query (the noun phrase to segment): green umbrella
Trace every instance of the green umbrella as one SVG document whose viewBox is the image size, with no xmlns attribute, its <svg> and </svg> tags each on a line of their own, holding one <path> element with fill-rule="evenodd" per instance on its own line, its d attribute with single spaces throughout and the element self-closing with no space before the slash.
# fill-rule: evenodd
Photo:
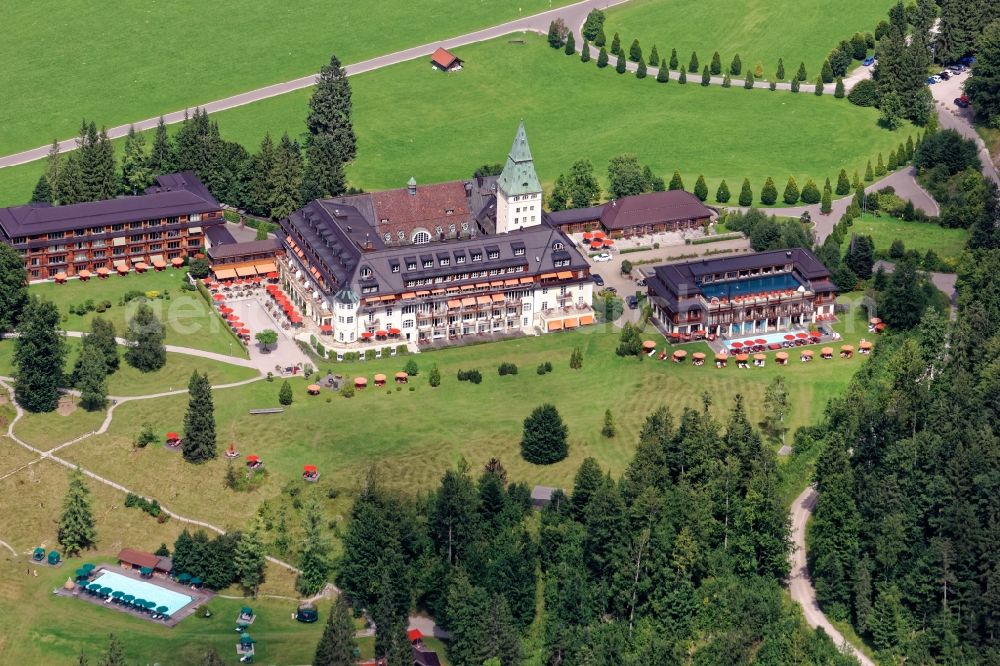
<svg viewBox="0 0 1000 666">
<path fill-rule="evenodd" d="M 145 608 L 150 610 L 156 607 L 156 603 L 152 601 L 148 600 L 143 604 Z"/>
<path fill-rule="evenodd" d="M 95 565 L 90 563 L 84 563 L 81 567 L 81 569 L 83 569 L 89 572 L 94 570 L 95 569 Z"/>
<path fill-rule="evenodd" d="M 122 600 L 126 603 L 130 604 L 135 600 L 135 596 L 130 594 L 127 594 L 122 597 Z"/>
<path fill-rule="evenodd" d="M 201 585 L 203 581 L 200 577 L 191 577 L 190 581 L 192 585 Z"/>
<path fill-rule="evenodd" d="M 120 599 L 124 596 L 124 592 L 120 590 L 117 590 L 113 592 L 112 591 L 111 596 L 116 599 Z"/>
<path fill-rule="evenodd" d="M 169 610 L 169 608 L 165 606 L 159 606 L 156 608 L 156 612 L 160 614 L 166 614 Z"/>
<path fill-rule="evenodd" d="M 85 568 L 82 567 L 77 569 L 75 574 L 77 578 L 87 577 L 89 575 L 89 571 Z"/>
<path fill-rule="evenodd" d="M 191 579 L 191 575 L 185 572 L 178 575 L 177 579 L 179 583 L 186 583 L 190 581 Z"/>
<path fill-rule="evenodd" d="M 254 643 L 257 641 L 251 637 L 247 632 L 243 632 L 240 637 L 240 643 L 245 645 Z"/>
<path fill-rule="evenodd" d="M 103 595 L 106 596 L 110 595 L 113 591 L 113 589 L 109 587 L 102 587 L 99 592 Z"/>
<path fill-rule="evenodd" d="M 139 598 L 134 601 L 133 605 L 138 608 L 143 609 L 145 606 L 146 600 L 141 598 Z"/>
<path fill-rule="evenodd" d="M 100 590 L 102 586 L 98 583 L 92 583 L 86 587 L 89 591 L 96 592 Z"/>
<path fill-rule="evenodd" d="M 146 576 L 151 575 L 153 571 L 154 570 L 150 567 L 142 567 L 140 570 L 140 574 Z"/>
</svg>

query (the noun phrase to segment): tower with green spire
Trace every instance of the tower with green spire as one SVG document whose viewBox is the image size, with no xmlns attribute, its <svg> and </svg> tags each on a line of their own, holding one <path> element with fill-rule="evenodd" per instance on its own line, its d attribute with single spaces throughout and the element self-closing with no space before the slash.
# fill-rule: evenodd
<svg viewBox="0 0 1000 666">
<path fill-rule="evenodd" d="M 504 233 L 541 224 L 542 208 L 542 189 L 536 174 L 527 138 L 523 119 L 519 124 L 515 138 L 502 172 L 497 181 L 497 206 L 496 233 Z"/>
</svg>

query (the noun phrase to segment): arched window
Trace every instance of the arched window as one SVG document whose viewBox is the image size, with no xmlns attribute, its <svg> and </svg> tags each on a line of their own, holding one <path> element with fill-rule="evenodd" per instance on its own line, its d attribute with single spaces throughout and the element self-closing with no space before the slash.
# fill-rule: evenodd
<svg viewBox="0 0 1000 666">
<path fill-rule="evenodd" d="M 554 243 L 552 247 L 556 250 L 560 250 L 564 249 L 564 243 L 558 241 Z"/>
<path fill-rule="evenodd" d="M 372 275 L 372 270 L 368 267 L 364 267 L 360 270 L 360 274 L 362 278 L 370 278 Z"/>
<path fill-rule="evenodd" d="M 431 238 L 430 234 L 427 231 L 421 230 L 414 233 L 412 237 L 412 244 L 425 244 L 430 242 Z"/>
</svg>

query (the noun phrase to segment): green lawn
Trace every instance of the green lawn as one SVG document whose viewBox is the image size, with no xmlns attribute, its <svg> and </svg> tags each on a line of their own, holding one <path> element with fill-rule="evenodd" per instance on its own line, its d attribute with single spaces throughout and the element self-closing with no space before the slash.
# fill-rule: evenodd
<svg viewBox="0 0 1000 666">
<path fill-rule="evenodd" d="M 784 60 L 787 78 L 797 71 L 800 62 L 806 63 L 808 82 L 813 83 L 827 55 L 843 39 L 849 40 L 854 32 L 873 31 L 879 21 L 887 18 L 887 12 L 893 3 L 889 0 L 845 0 L 835 5 L 819 2 L 800 3 L 789 0 L 748 0 L 737 3 L 730 0 L 705 0 L 695 3 L 678 0 L 632 0 L 624 5 L 608 10 L 605 31 L 609 47 L 615 31 L 619 32 L 622 44 L 626 49 L 637 37 L 646 55 L 655 43 L 661 57 L 670 55 L 671 48 L 677 48 L 679 62 L 686 67 L 693 51 L 697 52 L 701 68 L 710 63 L 714 51 L 719 51 L 725 73 L 736 53 L 740 55 L 744 74 L 760 61 L 767 79 L 774 77 L 779 57 Z"/>
<path fill-rule="evenodd" d="M 64 397 L 67 408 L 47 413 L 27 413 L 14 425 L 14 433 L 17 437 L 42 450 L 46 450 L 98 429 L 105 418 L 105 411 L 89 412 L 79 407 L 75 398 Z"/>
<path fill-rule="evenodd" d="M 683 407 L 700 407 L 702 392 L 708 391 L 721 418 L 731 406 L 734 394 L 742 393 L 753 421 L 762 417 L 762 397 L 766 383 L 779 374 L 786 378 L 793 403 L 788 424 L 793 428 L 818 420 L 828 399 L 842 390 L 862 359 L 769 367 L 747 371 L 618 358 L 614 353 L 618 331 L 591 330 L 425 353 L 415 357 L 422 371 L 407 388 L 366 389 L 350 400 L 328 391 L 314 398 L 305 394 L 305 380 L 294 380 L 295 402 L 281 415 L 247 417 L 247 409 L 276 406 L 280 382 L 258 382 L 243 387 L 216 391 L 215 404 L 220 449 L 233 442 L 244 455 L 262 455 L 270 476 L 261 488 L 247 494 L 222 489 L 226 463 L 223 458 L 195 468 L 161 446 L 133 451 L 130 444 L 139 424 L 149 420 L 158 432 L 181 429 L 187 400 L 181 396 L 120 405 L 108 433 L 64 449 L 62 455 L 110 478 L 127 478 L 135 490 L 150 494 L 172 508 L 223 525 L 241 525 L 261 501 L 276 496 L 287 482 L 297 482 L 303 464 L 318 464 L 322 476 L 348 499 L 367 465 L 378 463 L 390 484 L 411 490 L 431 488 L 445 470 L 463 457 L 476 469 L 493 456 L 500 457 L 513 480 L 568 487 L 581 460 L 591 455 L 614 474 L 620 474 L 631 457 L 639 428 L 647 414 L 660 405 L 668 405 L 678 417 Z M 569 425 L 570 456 L 553 466 L 534 466 L 520 459 L 518 444 L 523 420 L 536 405 L 553 401 Z M 401 358 L 330 366 L 348 378 L 382 372 L 390 376 L 404 365 Z M 479 368 L 484 376 L 481 386 L 458 382 L 454 376 L 459 368 Z M 612 410 L 619 434 L 612 440 L 604 439 L 600 433 L 605 408 Z M 574 344 L 584 348 L 585 366 L 578 373 L 567 368 L 569 355 Z M 518 376 L 498 377 L 495 366 L 505 359 L 518 364 Z M 427 373 L 434 363 L 440 366 L 444 382 L 436 389 L 427 385 Z M 548 359 L 556 368 L 550 375 L 538 376 L 534 368 Z M 205 488 L 214 488 L 211 502 L 205 502 Z M 861 333 L 848 333 L 844 337 L 856 340 Z"/>
<path fill-rule="evenodd" d="M 250 5 L 235 0 L 156 2 L 128 0 L 109 4 L 41 0 L 4 6 L 4 38 L 0 43 L 0 61 L 9 64 L 0 71 L 0 85 L 4 98 L 4 122 L 0 127 L 0 155 L 31 148 L 76 135 L 82 117 L 110 127 L 198 105 L 262 86 L 315 73 L 336 53 L 343 63 L 351 63 L 500 23 L 563 4 L 570 0 L 468 0 L 459 6 L 448 0 L 357 2 L 350 0 L 305 0 L 291 4 L 280 0 L 261 0 Z"/>
<path fill-rule="evenodd" d="M 887 252 L 894 240 L 902 240 L 907 250 L 917 250 L 922 254 L 931 248 L 943 259 L 957 260 L 963 251 L 969 236 L 968 230 L 959 228 L 947 228 L 934 223 L 907 221 L 887 216 L 876 217 L 870 214 L 855 219 L 849 231 L 861 235 L 869 235 L 873 238 L 876 250 Z"/>
<path fill-rule="evenodd" d="M 468 177 L 479 164 L 504 161 L 519 119 L 525 119 L 539 177 L 548 186 L 579 157 L 590 158 L 603 182 L 609 158 L 630 151 L 668 180 L 674 169 L 680 169 L 689 190 L 699 174 L 705 174 L 712 198 L 719 181 L 726 178 L 735 201 L 743 178 L 749 177 L 757 197 L 766 175 L 781 183 L 794 174 L 801 184 L 810 176 L 820 183 L 827 177 L 835 178 L 841 168 L 863 171 L 868 159 L 895 148 L 909 129 L 891 133 L 877 126 L 877 111 L 850 105 L 846 100 L 787 92 L 655 83 L 583 63 L 547 48 L 543 37 L 528 35 L 500 39 L 456 49 L 467 65 L 461 73 L 445 76 L 428 68 L 423 58 L 352 78 L 355 126 L 358 136 L 358 159 L 349 169 L 350 183 L 368 190 L 401 187 L 412 174 L 420 184 Z M 224 136 L 256 150 L 264 132 L 302 134 L 310 90 L 306 89 L 215 115 Z M 26 201 L 43 167 L 41 162 L 0 170 L 0 204 Z"/>
<path fill-rule="evenodd" d="M 135 290 L 144 292 L 157 291 L 162 296 L 149 303 L 166 328 L 166 344 L 190 347 L 225 354 L 232 353 L 246 359 L 246 352 L 228 328 L 198 292 L 181 291 L 185 278 L 182 270 L 169 269 L 161 272 L 131 273 L 127 277 L 112 276 L 104 280 L 92 279 L 86 282 L 71 280 L 65 284 L 45 283 L 33 284 L 29 293 L 54 302 L 64 315 L 63 328 L 69 331 L 86 331 L 96 312 L 90 312 L 83 316 L 69 314 L 69 306 L 81 304 L 91 298 L 96 304 L 108 299 L 113 306 L 102 315 L 113 322 L 119 336 L 123 335 L 128 317 L 134 312 L 133 305 L 121 305 L 120 300 L 125 292 Z"/>
</svg>

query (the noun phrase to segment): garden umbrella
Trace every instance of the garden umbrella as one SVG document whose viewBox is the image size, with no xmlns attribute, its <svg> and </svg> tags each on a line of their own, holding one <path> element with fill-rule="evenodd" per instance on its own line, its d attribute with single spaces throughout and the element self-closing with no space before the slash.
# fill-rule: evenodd
<svg viewBox="0 0 1000 666">
<path fill-rule="evenodd" d="M 146 609 L 151 610 L 156 607 L 156 603 L 154 601 L 146 600 L 144 604 L 143 604 Z"/>
<path fill-rule="evenodd" d="M 201 585 L 203 581 L 200 577 L 192 577 L 190 582 L 192 583 L 190 584 L 197 586 L 197 585 Z"/>
<path fill-rule="evenodd" d="M 145 608 L 146 600 L 141 598 L 135 600 L 133 603 L 134 606 L 138 608 L 143 609 Z"/>
<path fill-rule="evenodd" d="M 125 596 L 124 592 L 120 590 L 115 590 L 117 591 L 112 592 L 111 596 L 116 599 L 120 599 Z"/>
<path fill-rule="evenodd" d="M 169 610 L 170 609 L 166 606 L 159 606 L 155 609 L 157 613 L 162 614 L 166 614 Z"/>
<path fill-rule="evenodd" d="M 153 569 L 150 567 L 142 567 L 140 570 L 140 574 L 146 576 L 150 575 L 153 573 Z"/>
<path fill-rule="evenodd" d="M 109 596 L 113 591 L 113 589 L 109 587 L 101 587 L 99 591 L 100 594 L 104 596 Z"/>
<path fill-rule="evenodd" d="M 89 571 L 85 568 L 82 567 L 77 569 L 75 574 L 77 578 L 86 577 L 89 575 Z"/>
<path fill-rule="evenodd" d="M 222 294 L 217 294 L 213 295 L 213 300 L 217 302 L 220 302 L 225 300 L 225 296 Z"/>
<path fill-rule="evenodd" d="M 91 583 L 91 584 L 87 586 L 87 589 L 92 592 L 96 592 L 100 590 L 102 586 L 98 583 Z"/>
<path fill-rule="evenodd" d="M 177 578 L 178 582 L 183 583 L 185 583 L 191 580 L 191 575 L 187 573 L 181 573 Z"/>
<path fill-rule="evenodd" d="M 81 566 L 81 570 L 82 569 L 86 570 L 89 573 L 95 569 L 95 565 L 90 563 L 86 563 Z"/>
<path fill-rule="evenodd" d="M 135 596 L 130 594 L 127 594 L 122 597 L 122 601 L 128 604 L 130 604 L 135 600 Z"/>
</svg>

